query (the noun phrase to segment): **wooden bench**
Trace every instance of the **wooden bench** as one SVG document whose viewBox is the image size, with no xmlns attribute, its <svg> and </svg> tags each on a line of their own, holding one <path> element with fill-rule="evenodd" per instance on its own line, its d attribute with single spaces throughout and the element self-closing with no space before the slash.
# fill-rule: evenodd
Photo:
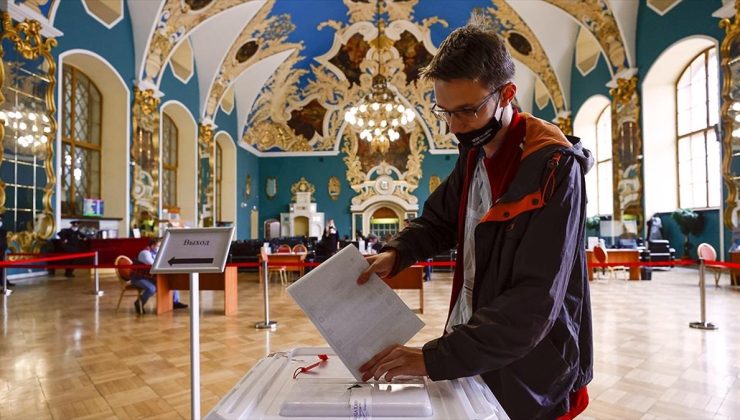
<svg viewBox="0 0 740 420">
<path fill-rule="evenodd" d="M 423 277 L 424 267 L 416 265 L 413 265 L 400 272 L 395 276 L 384 280 L 393 290 L 419 290 L 420 306 L 420 313 L 423 314 L 424 302 Z"/>
</svg>

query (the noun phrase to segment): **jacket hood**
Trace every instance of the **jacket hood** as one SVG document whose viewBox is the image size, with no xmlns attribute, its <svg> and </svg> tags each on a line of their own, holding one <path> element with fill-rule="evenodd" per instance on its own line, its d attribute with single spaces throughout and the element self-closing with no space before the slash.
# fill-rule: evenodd
<svg viewBox="0 0 740 420">
<path fill-rule="evenodd" d="M 526 126 L 522 157 L 523 160 L 541 150 L 554 148 L 564 154 L 572 156 L 578 161 L 582 168 L 584 175 L 593 167 L 594 161 L 592 154 L 589 150 L 584 148 L 578 137 L 564 135 L 560 129 L 555 125 L 535 117 L 527 113 L 519 113 L 520 117 L 524 119 Z"/>
</svg>

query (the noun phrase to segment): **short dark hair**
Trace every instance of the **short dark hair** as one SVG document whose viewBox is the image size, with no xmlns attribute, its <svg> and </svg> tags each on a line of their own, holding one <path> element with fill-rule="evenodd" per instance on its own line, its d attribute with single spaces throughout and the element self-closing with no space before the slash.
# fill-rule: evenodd
<svg viewBox="0 0 740 420">
<path fill-rule="evenodd" d="M 157 244 L 162 242 L 162 238 L 157 237 L 153 237 L 149 239 L 148 246 L 150 246 L 150 247 Z"/>
<path fill-rule="evenodd" d="M 479 13 L 474 13 L 468 24 L 453 31 L 442 43 L 431 61 L 422 71 L 421 76 L 427 79 L 448 81 L 455 79 L 464 79 L 475 80 L 483 83 L 492 91 L 500 87 L 513 78 L 515 71 L 514 63 L 504 43 L 490 26 L 487 18 Z"/>
</svg>

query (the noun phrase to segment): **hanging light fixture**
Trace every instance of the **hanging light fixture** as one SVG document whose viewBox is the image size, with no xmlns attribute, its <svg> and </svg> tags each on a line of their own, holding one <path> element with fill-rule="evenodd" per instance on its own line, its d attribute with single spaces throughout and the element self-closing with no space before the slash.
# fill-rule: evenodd
<svg viewBox="0 0 740 420">
<path fill-rule="evenodd" d="M 14 136 L 18 145 L 24 148 L 31 148 L 35 152 L 41 152 L 43 147 L 49 140 L 48 136 L 51 131 L 49 118 L 45 115 L 38 113 L 33 109 L 26 109 L 22 106 L 17 106 L 9 111 L 0 111 L 0 123 L 14 130 Z"/>
<path fill-rule="evenodd" d="M 370 92 L 362 98 L 359 104 L 353 106 L 345 112 L 344 119 L 355 132 L 359 134 L 360 138 L 370 143 L 372 148 L 384 154 L 389 149 L 390 143 L 400 139 L 400 128 L 406 129 L 413 126 L 415 115 L 412 109 L 405 106 L 400 102 L 394 92 L 389 88 L 387 79 L 384 74 L 383 54 L 386 48 L 384 40 L 384 23 L 380 18 L 380 9 L 382 0 L 377 0 L 376 17 L 378 33 L 374 42 L 378 60 L 378 67 L 377 74 L 373 77 Z"/>
</svg>

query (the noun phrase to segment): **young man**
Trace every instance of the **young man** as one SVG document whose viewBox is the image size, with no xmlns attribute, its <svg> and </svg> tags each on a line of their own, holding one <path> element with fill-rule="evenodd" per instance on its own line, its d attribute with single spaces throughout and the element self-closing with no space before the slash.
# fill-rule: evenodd
<svg viewBox="0 0 740 420">
<path fill-rule="evenodd" d="M 143 290 L 140 299 L 137 299 L 134 304 L 135 311 L 139 314 L 144 314 L 144 307 L 149 298 L 156 293 L 155 279 L 149 272 L 149 270 L 135 270 L 131 277 L 131 284 L 136 287 Z M 137 263 L 150 265 L 153 265 L 161 242 L 161 238 L 152 238 L 149 242 L 148 246 L 139 253 L 137 259 Z M 175 290 L 173 294 L 173 309 L 187 308 L 189 306 L 179 301 L 179 291 Z"/>
<path fill-rule="evenodd" d="M 433 381 L 480 375 L 496 396 L 509 416 L 515 419 L 544 419 L 571 418 L 583 411 L 588 403 L 586 386 L 592 378 L 592 346 L 591 313 L 584 244 L 586 197 L 584 175 L 594 161 L 575 138 L 566 138 L 556 126 L 515 110 L 511 105 L 516 93 L 513 61 L 498 36 L 475 22 L 454 31 L 442 44 L 423 75 L 434 81 L 436 103 L 433 109 L 459 141 L 459 158 L 453 171 L 425 202 L 423 213 L 386 246 L 379 255 L 367 258 L 372 265 L 357 281 L 363 284 L 373 271 L 382 277 L 393 275 L 413 263 L 455 246 L 459 250 L 445 335 L 425 344 L 422 350 L 398 345 L 389 347 L 362 365 L 363 379 L 427 374 Z"/>
</svg>

